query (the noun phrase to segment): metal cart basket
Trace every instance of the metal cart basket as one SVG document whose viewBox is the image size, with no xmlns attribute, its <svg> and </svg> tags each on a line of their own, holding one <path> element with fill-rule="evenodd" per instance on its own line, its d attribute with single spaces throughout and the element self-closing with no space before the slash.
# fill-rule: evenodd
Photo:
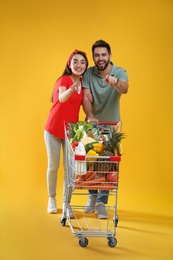
<svg viewBox="0 0 173 260">
<path fill-rule="evenodd" d="M 65 209 L 61 217 L 60 224 L 65 227 L 67 220 L 73 235 L 77 237 L 81 247 L 86 247 L 88 244 L 88 237 L 106 237 L 108 241 L 108 245 L 111 247 L 115 247 L 117 243 L 116 234 L 116 229 L 118 222 L 117 206 L 118 196 L 119 165 L 121 159 L 121 155 L 101 156 L 92 156 L 76 154 L 72 148 L 67 129 L 65 127 L 65 143 L 67 166 L 67 175 L 66 173 L 67 183 L 65 192 L 67 199 L 71 192 L 71 199 L 70 206 L 73 211 L 74 215 L 72 219 L 70 218 L 68 201 L 65 201 L 64 206 Z M 109 190 L 109 195 L 108 204 L 104 205 L 108 214 L 108 219 L 100 219 L 96 217 L 95 213 L 86 213 L 84 209 L 89 192 L 89 190 Z M 105 133 L 107 133 L 109 139 L 109 127 L 110 123 L 105 122 L 104 125 Z"/>
</svg>

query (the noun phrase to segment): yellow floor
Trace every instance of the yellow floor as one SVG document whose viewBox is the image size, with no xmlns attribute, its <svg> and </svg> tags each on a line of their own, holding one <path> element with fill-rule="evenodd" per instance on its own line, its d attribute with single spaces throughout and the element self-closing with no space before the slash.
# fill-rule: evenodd
<svg viewBox="0 0 173 260">
<path fill-rule="evenodd" d="M 119 221 L 116 231 L 117 246 L 112 248 L 108 246 L 107 238 L 103 237 L 88 237 L 89 242 L 87 248 L 80 247 L 76 236 L 73 236 L 72 231 L 66 221 L 66 226 L 61 226 L 60 221 L 61 215 L 61 195 L 58 198 L 58 214 L 49 214 L 46 212 L 47 204 L 47 196 L 44 184 L 39 186 L 33 184 L 26 189 L 23 187 L 12 186 L 12 184 L 4 185 L 4 189 L 1 189 L 2 196 L 1 227 L 1 247 L 0 260 L 42 260 L 57 259 L 61 256 L 64 259 L 95 259 L 104 260 L 108 257 L 108 259 L 155 259 L 160 260 L 173 259 L 173 218 L 163 212 L 152 214 L 153 210 L 143 210 L 141 204 L 133 206 L 137 206 L 135 210 L 129 210 L 132 206 L 131 202 L 128 208 L 127 203 L 129 204 L 128 195 L 124 199 L 120 192 L 118 203 L 119 207 L 118 211 Z M 94 226 L 96 221 L 95 214 L 92 215 L 90 224 Z M 79 199 L 81 204 L 85 203 L 86 198 L 77 197 L 75 202 Z M 61 194 L 61 189 L 59 187 L 59 194 Z"/>
</svg>

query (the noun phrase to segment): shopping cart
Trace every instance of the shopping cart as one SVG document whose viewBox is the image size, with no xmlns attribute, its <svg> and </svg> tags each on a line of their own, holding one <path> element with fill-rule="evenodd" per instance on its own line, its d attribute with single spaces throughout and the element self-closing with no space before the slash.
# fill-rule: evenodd
<svg viewBox="0 0 173 260">
<path fill-rule="evenodd" d="M 121 160 L 121 155 L 101 156 L 92 156 L 76 154 L 72 147 L 67 127 L 65 127 L 65 135 L 67 167 L 67 187 L 65 191 L 67 199 L 71 193 L 71 199 L 70 206 L 73 211 L 74 215 L 73 219 L 70 218 L 69 205 L 68 201 L 64 201 L 64 211 L 60 221 L 61 225 L 65 226 L 67 220 L 73 235 L 77 237 L 81 247 L 86 247 L 88 244 L 88 237 L 106 237 L 108 240 L 108 245 L 111 247 L 115 247 L 117 243 L 116 234 L 116 228 L 118 224 L 117 204 L 118 196 L 119 164 Z M 86 213 L 84 209 L 89 190 L 109 190 L 109 199 L 105 207 L 108 214 L 108 219 L 98 219 L 94 213 Z M 109 129 L 114 123 L 104 122 L 106 123 L 100 123 L 99 126 L 103 124 L 104 128 L 104 132 L 102 131 L 103 135 L 111 138 Z"/>
</svg>

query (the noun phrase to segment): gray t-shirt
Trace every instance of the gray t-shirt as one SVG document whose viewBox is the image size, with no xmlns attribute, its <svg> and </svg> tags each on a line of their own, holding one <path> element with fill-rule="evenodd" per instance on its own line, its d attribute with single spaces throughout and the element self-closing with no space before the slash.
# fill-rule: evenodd
<svg viewBox="0 0 173 260">
<path fill-rule="evenodd" d="M 83 84 L 83 88 L 90 88 L 90 90 L 93 96 L 94 101 L 93 104 L 93 113 L 96 118 L 100 121 L 105 122 L 118 122 L 120 119 L 120 100 L 121 94 L 113 87 L 104 82 L 102 76 L 100 75 L 96 66 L 91 66 L 93 67 L 88 68 L 84 75 L 82 80 Z M 128 76 L 125 70 L 113 64 L 111 74 L 120 80 L 128 80 Z"/>
</svg>

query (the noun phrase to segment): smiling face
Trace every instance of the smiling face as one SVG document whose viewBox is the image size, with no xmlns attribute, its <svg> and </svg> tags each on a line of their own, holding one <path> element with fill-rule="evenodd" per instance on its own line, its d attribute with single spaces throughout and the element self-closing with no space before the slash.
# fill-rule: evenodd
<svg viewBox="0 0 173 260">
<path fill-rule="evenodd" d="M 98 70 L 103 71 L 106 69 L 110 62 L 111 54 L 109 54 L 107 48 L 105 47 L 97 47 L 94 49 L 93 56 L 93 60 L 98 69 Z"/>
<path fill-rule="evenodd" d="M 82 55 L 78 54 L 74 54 L 71 60 L 70 65 L 71 70 L 73 74 L 77 75 L 81 75 L 85 72 L 87 65 L 87 63 L 85 59 Z"/>
</svg>

